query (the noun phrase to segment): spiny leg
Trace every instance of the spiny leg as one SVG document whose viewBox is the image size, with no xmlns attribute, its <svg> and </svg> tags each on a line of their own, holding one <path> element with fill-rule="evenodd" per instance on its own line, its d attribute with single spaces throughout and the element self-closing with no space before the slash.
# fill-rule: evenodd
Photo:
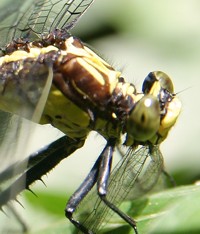
<svg viewBox="0 0 200 234">
<path fill-rule="evenodd" d="M 107 171 L 110 171 L 112 158 L 114 147 L 114 145 L 109 142 L 108 142 L 104 149 L 98 158 L 93 167 L 83 182 L 78 189 L 77 189 L 68 202 L 65 210 L 65 214 L 68 219 L 81 231 L 86 234 L 90 234 L 94 233 L 90 230 L 89 230 L 82 224 L 77 220 L 73 219 L 73 214 L 80 203 L 92 188 L 97 181 L 99 170 L 102 171 L 101 167 L 105 168 L 109 167 L 109 170 L 105 169 L 105 174 L 102 174 L 102 178 L 108 178 Z M 102 161 L 103 162 L 106 163 L 106 165 L 102 165 Z M 106 158 L 105 159 L 105 160 L 102 159 Z"/>
</svg>

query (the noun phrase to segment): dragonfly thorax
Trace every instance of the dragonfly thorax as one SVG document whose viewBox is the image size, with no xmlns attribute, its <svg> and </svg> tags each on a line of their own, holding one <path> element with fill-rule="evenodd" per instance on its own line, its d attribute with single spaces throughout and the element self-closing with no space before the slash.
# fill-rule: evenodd
<svg viewBox="0 0 200 234">
<path fill-rule="evenodd" d="M 173 86 L 169 77 L 165 74 L 161 72 L 156 72 L 150 73 L 143 83 L 143 93 L 137 93 L 134 85 L 126 82 L 121 76 L 120 72 L 115 70 L 107 63 L 86 46 L 78 39 L 67 34 L 63 35 L 58 29 L 55 33 L 51 33 L 48 37 L 36 42 L 30 42 L 18 40 L 7 47 L 9 51 L 14 51 L 8 55 L 3 56 L 0 60 L 1 70 L 1 75 L 5 78 L 2 92 L 5 97 L 8 92 L 9 87 L 16 83 L 23 88 L 26 79 L 30 79 L 37 84 L 44 78 L 42 74 L 45 74 L 52 69 L 53 79 L 53 84 L 43 114 L 42 123 L 50 122 L 69 136 L 73 138 L 86 138 L 89 131 L 95 130 L 108 139 L 113 137 L 119 139 L 121 134 L 127 133 L 126 145 L 144 144 L 147 142 L 157 144 L 164 140 L 170 129 L 174 124 L 180 112 L 180 103 L 173 93 Z M 10 69 L 6 69 L 9 65 Z"/>
</svg>

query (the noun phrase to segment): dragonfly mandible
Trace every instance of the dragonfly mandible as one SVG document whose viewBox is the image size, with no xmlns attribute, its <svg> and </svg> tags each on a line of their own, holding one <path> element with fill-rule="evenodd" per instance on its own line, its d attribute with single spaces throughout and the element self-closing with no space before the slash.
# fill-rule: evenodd
<svg viewBox="0 0 200 234">
<path fill-rule="evenodd" d="M 1 183 L 15 177 L 13 183 L 2 189 L 0 195 L 0 205 L 2 206 L 15 199 L 20 192 L 29 188 L 34 181 L 38 180 L 61 161 L 83 145 L 90 131 L 94 130 L 104 137 L 107 143 L 104 149 L 86 178 L 68 202 L 65 211 L 67 217 L 82 233 L 96 233 L 102 224 L 109 210 L 117 214 L 129 224 L 138 233 L 135 221 L 120 210 L 118 206 L 124 200 L 135 183 L 148 155 L 159 162 L 163 160 L 158 146 L 167 136 L 169 131 L 178 118 L 182 105 L 174 92 L 172 80 L 163 72 L 152 72 L 145 78 L 141 92 L 137 92 L 134 85 L 126 82 L 120 72 L 116 70 L 87 47 L 77 38 L 72 36 L 69 31 L 92 3 L 92 0 L 77 0 L 59 1 L 37 0 L 21 1 L 9 0 L 0 5 L 0 15 L 1 23 L 0 28 L 2 52 L 0 63 L 1 100 L 0 105 L 3 114 L 12 118 L 19 118 L 16 124 L 26 119 L 43 124 L 49 123 L 63 132 L 64 136 L 25 159 L 12 164 L 1 172 L 0 177 Z M 73 216 L 77 207 L 84 205 L 84 199 L 95 184 L 97 184 L 97 191 L 100 201 L 95 204 L 100 204 L 95 209 L 96 217 L 101 217 L 97 213 L 102 212 L 101 219 L 98 223 L 93 222 L 95 216 L 92 210 L 87 222 L 81 222 Z M 122 159 L 116 169 L 111 173 L 113 151 L 122 144 L 129 147 L 129 151 Z M 115 177 L 120 179 L 122 185 L 112 182 Z M 163 170 L 162 163 L 156 165 L 158 172 Z M 156 181 L 156 176 L 149 185 L 151 188 Z M 120 141 L 122 136 L 126 136 L 124 142 Z M 150 166 L 146 173 L 150 173 L 152 166 Z M 133 176 L 127 180 L 129 173 Z M 141 180 L 139 184 L 145 187 Z"/>
</svg>

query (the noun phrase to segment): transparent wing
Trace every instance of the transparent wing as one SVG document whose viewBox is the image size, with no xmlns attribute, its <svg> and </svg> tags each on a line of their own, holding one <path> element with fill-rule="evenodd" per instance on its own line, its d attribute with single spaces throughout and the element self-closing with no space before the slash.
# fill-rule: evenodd
<svg viewBox="0 0 200 234">
<path fill-rule="evenodd" d="M 110 177 L 108 191 L 107 196 L 108 200 L 114 204 L 119 207 L 122 202 L 128 198 L 126 197 L 130 194 L 131 197 L 134 198 L 150 190 L 157 181 L 160 174 L 163 168 L 163 159 L 159 149 L 155 147 L 150 155 L 149 147 L 143 147 L 135 152 L 131 149 L 121 160 L 117 165 L 112 172 Z M 86 227 L 91 230 L 95 233 L 98 233 L 98 231 L 102 226 L 108 222 L 113 213 L 97 196 L 96 188 L 94 188 L 83 201 L 79 206 L 74 217 L 82 223 L 83 222 Z"/>
<path fill-rule="evenodd" d="M 2 66 L 0 72 L 0 141 L 0 156 L 1 162 L 0 171 L 1 171 L 10 164 L 15 162 L 15 156 L 17 161 L 21 159 L 22 152 L 18 153 L 18 148 L 23 151 L 27 149 L 23 146 L 28 144 L 28 137 L 33 131 L 33 126 L 32 128 L 28 121 L 20 117 L 23 117 L 30 120 L 35 122 L 39 122 L 41 116 L 51 87 L 53 75 L 52 73 L 52 69 L 43 64 L 40 64 L 36 61 L 25 65 L 20 74 L 12 71 L 12 67 L 9 63 Z M 14 149 L 16 150 L 13 153 L 8 153 Z M 22 143 L 19 142 L 22 140 Z"/>
<path fill-rule="evenodd" d="M 0 109 L 12 113 L 17 114 L 28 119 L 38 122 L 40 118 L 42 113 L 51 87 L 53 76 L 52 68 L 48 67 L 44 64 L 42 64 L 36 61 L 27 61 L 22 64 L 16 63 L 14 66 L 13 63 L 2 64 L 0 71 Z M 23 66 L 20 72 L 16 73 L 16 66 Z"/>
<path fill-rule="evenodd" d="M 16 173 L 17 168 L 10 165 L 15 165 L 22 161 L 24 161 L 20 168 L 21 173 L 26 170 L 28 159 L 27 157 L 30 153 L 33 143 L 37 138 L 33 139 L 34 133 L 41 130 L 36 127 L 40 125 L 31 122 L 33 121 L 38 122 L 43 111 L 50 89 L 52 81 L 52 69 L 44 65 L 32 62 L 28 67 L 24 67 L 23 72 L 17 74 L 12 72 L 12 68 L 8 69 L 8 67 L 1 67 L 0 76 L 0 158 L 1 162 L 0 167 L 0 197 L 1 197 L 4 192 L 14 181 L 18 172 Z M 12 199 L 17 192 L 25 188 L 25 176 L 19 185 L 10 190 L 6 195 L 6 200 Z M 0 199 L 1 206 L 5 204 L 1 198 Z M 2 226 L 0 224 L 0 232 L 4 233 L 1 229 Z M 29 122 L 27 119 L 33 120 Z M 9 64 L 4 65 L 9 67 Z M 28 119 L 21 118 L 23 117 Z"/>
<path fill-rule="evenodd" d="M 152 190 L 156 189 L 157 186 L 159 190 L 163 187 L 166 187 L 167 185 L 166 179 L 167 181 L 166 175 L 163 174 L 164 170 L 164 163 L 162 154 L 158 146 L 155 146 L 150 153 L 148 158 L 145 163 L 145 166 L 136 180 L 133 187 L 128 194 L 129 195 L 125 198 L 128 200 L 132 200 L 140 197 Z M 135 176 L 134 170 L 132 170 L 130 174 L 130 178 Z"/>
<path fill-rule="evenodd" d="M 8 43 L 15 38 L 21 38 L 19 37 L 27 38 L 27 37 L 31 40 L 35 39 L 39 36 L 43 34 L 47 34 L 56 28 L 68 30 L 72 28 L 80 17 L 86 10 L 91 4 L 94 0 L 25 0 L 2 0 L 0 4 L 0 34 L 2 35 L 0 41 L 0 47 L 4 46 Z"/>
<path fill-rule="evenodd" d="M 20 208 L 13 200 L 20 198 L 16 197 L 33 182 L 41 178 L 41 176 L 47 172 L 48 168 L 42 169 L 47 171 L 38 172 L 38 170 L 42 165 L 46 167 L 47 161 L 46 156 L 52 162 L 51 158 L 57 154 L 60 156 L 61 152 L 66 153 L 64 149 L 63 138 L 61 133 L 56 129 L 49 125 L 45 125 L 43 126 L 32 122 L 15 115 L 0 111 L 1 115 L 1 127 L 6 127 L 2 139 L 0 148 L 1 152 L 0 156 L 1 160 L 0 175 L 0 207 L 5 211 L 7 215 L 0 213 L 0 233 L 12 233 L 10 229 L 16 233 L 22 233 L 20 230 L 26 226 L 16 222 L 16 217 L 19 222 L 20 220 L 20 212 L 15 213 L 13 207 Z M 11 227 L 8 223 L 12 223 Z"/>
</svg>

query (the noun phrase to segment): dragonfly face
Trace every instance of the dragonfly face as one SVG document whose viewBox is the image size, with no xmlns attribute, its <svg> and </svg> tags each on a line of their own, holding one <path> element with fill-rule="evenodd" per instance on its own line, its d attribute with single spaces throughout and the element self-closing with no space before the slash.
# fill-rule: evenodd
<svg viewBox="0 0 200 234">
<path fill-rule="evenodd" d="M 107 144 L 83 183 L 70 199 L 66 207 L 66 215 L 73 224 L 81 231 L 85 233 L 96 233 L 105 219 L 109 209 L 116 213 L 132 226 L 137 234 L 136 223 L 116 207 L 126 198 L 137 179 L 148 155 L 155 159 L 157 169 L 157 174 L 149 183 L 144 190 L 148 190 L 156 183 L 157 177 L 162 171 L 162 156 L 157 146 L 166 138 L 168 132 L 175 123 L 182 107 L 173 90 L 173 85 L 169 77 L 161 72 L 151 72 L 144 81 L 142 93 L 137 92 L 134 85 L 127 82 L 121 77 L 121 73 L 115 70 L 86 46 L 78 39 L 70 35 L 68 31 L 91 4 L 93 0 L 45 1 L 28 1 L 22 5 L 11 0 L 7 4 L 13 4 L 10 14 L 15 16 L 13 27 L 6 24 L 2 16 L 2 25 L 0 29 L 6 41 L 10 42 L 3 51 L 5 55 L 0 58 L 1 103 L 0 108 L 5 112 L 10 112 L 11 116 L 15 114 L 33 121 L 43 123 L 50 123 L 55 127 L 61 130 L 65 135 L 38 152 L 29 156 L 25 165 L 23 160 L 4 169 L 0 175 L 1 183 L 11 177 L 10 171 L 18 171 L 11 176 L 18 176 L 11 185 L 1 191 L 0 198 L 0 206 L 5 205 L 10 199 L 14 199 L 23 189 L 29 188 L 30 184 L 39 179 L 74 151 L 82 146 L 90 131 L 95 130 L 107 140 Z M 100 201 L 95 204 L 100 204 L 95 216 L 91 210 L 86 223 L 73 218 L 73 214 L 80 203 L 87 195 L 96 182 Z M 115 171 L 110 175 L 112 158 L 114 149 L 121 144 L 121 135 L 126 135 L 125 145 L 130 147 L 129 153 L 122 160 Z M 118 177 L 124 171 L 124 180 L 120 188 L 112 181 L 114 177 Z M 131 182 L 126 179 L 130 170 L 130 165 L 133 166 Z M 122 191 L 125 186 L 129 187 L 123 195 Z M 95 217 L 102 221 L 98 223 L 94 222 Z M 134 150 L 141 145 L 141 149 L 137 151 Z M 19 187 L 23 180 L 25 185 Z M 4 39 L 0 42 L 4 47 Z M 16 15 L 16 10 L 21 13 Z M 153 165 L 147 170 L 152 170 Z M 4 11 L 0 8 L 0 13 Z M 117 191 L 116 195 L 112 191 Z M 140 184 L 144 187 L 141 180 Z"/>
<path fill-rule="evenodd" d="M 151 142 L 153 144 L 158 144 L 164 140 L 167 136 L 168 132 L 175 123 L 180 113 L 181 108 L 181 104 L 178 98 L 174 94 L 172 81 L 167 75 L 160 71 L 156 71 L 149 74 L 144 81 L 143 85 L 143 89 L 144 95 L 136 104 L 130 113 L 127 122 L 127 129 L 128 135 L 136 140 L 144 142 L 147 141 Z"/>
</svg>

